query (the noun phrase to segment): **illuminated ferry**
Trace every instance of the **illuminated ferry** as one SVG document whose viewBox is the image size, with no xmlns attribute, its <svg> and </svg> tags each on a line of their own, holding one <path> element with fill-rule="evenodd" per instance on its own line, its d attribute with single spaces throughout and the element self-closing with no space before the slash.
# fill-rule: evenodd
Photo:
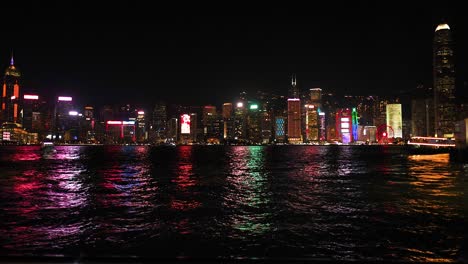
<svg viewBox="0 0 468 264">
<path fill-rule="evenodd" d="M 428 137 L 415 137 L 410 138 L 407 143 L 410 152 L 416 154 L 429 154 L 444 153 L 448 153 L 455 149 L 455 140 L 450 138 Z"/>
</svg>

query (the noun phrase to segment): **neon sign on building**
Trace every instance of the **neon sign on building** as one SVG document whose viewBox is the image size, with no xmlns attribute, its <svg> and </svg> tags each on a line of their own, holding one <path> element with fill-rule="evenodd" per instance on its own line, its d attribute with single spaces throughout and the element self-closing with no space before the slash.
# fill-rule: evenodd
<svg viewBox="0 0 468 264">
<path fill-rule="evenodd" d="M 182 114 L 184 115 L 181 115 L 181 134 L 190 134 L 190 115 L 186 114 Z"/>
</svg>

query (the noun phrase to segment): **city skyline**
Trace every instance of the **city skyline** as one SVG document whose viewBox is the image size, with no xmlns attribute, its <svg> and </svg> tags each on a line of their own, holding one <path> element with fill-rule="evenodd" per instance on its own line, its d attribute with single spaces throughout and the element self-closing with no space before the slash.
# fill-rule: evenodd
<svg viewBox="0 0 468 264">
<path fill-rule="evenodd" d="M 159 12 L 151 18 L 143 7 L 117 6 L 117 12 L 100 18 L 101 7 L 88 11 L 84 5 L 53 4 L 8 9 L 17 23 L 15 27 L 7 27 L 6 32 L 10 41 L 0 45 L 0 66 L 6 70 L 13 50 L 17 67 L 22 74 L 23 90 L 52 96 L 67 94 L 83 100 L 82 104 L 131 103 L 152 104 L 159 100 L 190 105 L 214 104 L 219 106 L 226 102 L 232 102 L 243 90 L 249 94 L 262 90 L 287 95 L 291 76 L 295 74 L 298 86 L 303 92 L 315 87 L 342 95 L 389 95 L 413 89 L 419 84 L 432 87 L 432 41 L 436 26 L 444 21 L 450 25 L 454 35 L 457 72 L 457 92 L 465 92 L 467 52 L 462 49 L 466 40 L 466 23 L 455 6 L 410 8 L 400 11 L 397 7 L 360 4 L 345 9 L 317 8 L 321 11 L 308 13 L 298 7 L 288 8 L 270 7 L 258 13 L 254 9 L 237 13 L 235 8 L 229 12 L 190 12 L 187 7 L 174 14 Z M 32 19 L 33 23 L 18 19 L 19 10 Z M 86 20 L 79 14 L 86 10 Z"/>
</svg>

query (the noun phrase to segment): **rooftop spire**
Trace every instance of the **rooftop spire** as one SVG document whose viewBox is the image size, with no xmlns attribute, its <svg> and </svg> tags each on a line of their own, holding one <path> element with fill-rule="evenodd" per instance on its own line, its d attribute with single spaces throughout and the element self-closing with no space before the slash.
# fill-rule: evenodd
<svg viewBox="0 0 468 264">
<path fill-rule="evenodd" d="M 14 66 L 14 62 L 13 51 L 11 51 L 11 56 L 10 65 L 13 66 Z"/>
</svg>

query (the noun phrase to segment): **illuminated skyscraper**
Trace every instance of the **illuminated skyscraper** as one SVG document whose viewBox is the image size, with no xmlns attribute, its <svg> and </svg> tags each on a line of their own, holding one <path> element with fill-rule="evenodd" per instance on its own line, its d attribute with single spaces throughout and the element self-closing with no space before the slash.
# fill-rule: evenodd
<svg viewBox="0 0 468 264">
<path fill-rule="evenodd" d="M 343 109 L 337 109 L 336 114 L 336 133 L 338 140 L 342 142 L 343 144 L 347 144 L 354 141 L 353 134 L 353 122 L 352 113 L 351 109 L 347 108 Z"/>
<path fill-rule="evenodd" d="M 292 83 L 291 87 L 289 91 L 289 97 L 287 101 L 288 105 L 287 104 L 288 114 L 288 122 L 287 129 L 288 141 L 293 144 L 302 143 L 301 118 L 301 103 L 299 95 L 299 90 L 296 84 L 296 79 L 294 74 L 292 78 Z"/>
<path fill-rule="evenodd" d="M 454 56 L 453 46 L 450 28 L 448 24 L 440 24 L 436 27 L 433 44 L 433 72 L 434 92 L 435 114 L 435 135 L 441 137 L 453 137 L 455 123 L 457 114 L 455 106 L 455 79 Z"/>
<path fill-rule="evenodd" d="M 402 130 L 402 108 L 401 104 L 387 104 L 386 107 L 386 114 L 387 134 L 390 139 L 390 137 L 397 138 L 401 138 L 403 137 Z"/>
<path fill-rule="evenodd" d="M 232 103 L 224 103 L 223 106 L 222 115 L 224 119 L 228 119 L 231 118 L 233 110 L 233 106 Z"/>
<path fill-rule="evenodd" d="M 20 96 L 20 83 L 19 83 L 21 75 L 17 68 L 15 67 L 14 62 L 13 56 L 12 54 L 9 67 L 6 69 L 4 78 L 3 82 L 1 102 L 1 122 L 7 122 L 22 123 L 21 116 L 20 117 L 22 99 Z"/>
</svg>

